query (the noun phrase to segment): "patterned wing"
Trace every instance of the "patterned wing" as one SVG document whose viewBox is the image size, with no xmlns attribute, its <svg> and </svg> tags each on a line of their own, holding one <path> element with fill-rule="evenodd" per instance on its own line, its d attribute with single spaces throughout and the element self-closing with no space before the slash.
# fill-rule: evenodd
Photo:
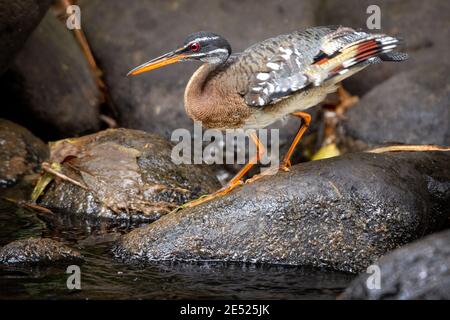
<svg viewBox="0 0 450 320">
<path fill-rule="evenodd" d="M 407 58 L 406 54 L 390 52 L 400 43 L 398 39 L 382 34 L 371 34 L 342 27 L 318 27 L 264 41 L 256 46 L 247 49 L 249 55 L 257 55 L 259 50 L 260 63 L 249 79 L 247 90 L 244 95 L 245 101 L 249 106 L 262 107 L 279 101 L 308 86 L 320 86 L 326 81 L 338 75 L 343 75 L 353 68 L 362 64 L 369 64 L 383 61 L 401 61 Z"/>
</svg>

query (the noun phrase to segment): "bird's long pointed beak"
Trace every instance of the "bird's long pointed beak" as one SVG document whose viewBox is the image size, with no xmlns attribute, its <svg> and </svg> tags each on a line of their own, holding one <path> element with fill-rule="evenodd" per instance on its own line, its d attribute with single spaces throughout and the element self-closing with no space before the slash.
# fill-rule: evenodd
<svg viewBox="0 0 450 320">
<path fill-rule="evenodd" d="M 161 56 L 151 60 L 131 70 L 127 75 L 128 76 L 132 75 L 136 75 L 156 69 L 180 61 L 188 56 L 180 52 L 185 48 L 181 48 L 174 51 L 165 54 Z"/>
</svg>

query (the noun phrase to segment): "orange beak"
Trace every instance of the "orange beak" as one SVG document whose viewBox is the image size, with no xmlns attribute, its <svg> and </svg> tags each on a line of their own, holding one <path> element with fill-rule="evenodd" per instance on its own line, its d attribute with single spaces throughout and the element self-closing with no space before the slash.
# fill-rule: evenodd
<svg viewBox="0 0 450 320">
<path fill-rule="evenodd" d="M 128 76 L 132 75 L 136 75 L 160 68 L 164 66 L 178 62 L 188 56 L 179 52 L 185 48 L 181 48 L 163 55 L 157 58 L 151 60 L 131 70 L 127 75 Z"/>
</svg>

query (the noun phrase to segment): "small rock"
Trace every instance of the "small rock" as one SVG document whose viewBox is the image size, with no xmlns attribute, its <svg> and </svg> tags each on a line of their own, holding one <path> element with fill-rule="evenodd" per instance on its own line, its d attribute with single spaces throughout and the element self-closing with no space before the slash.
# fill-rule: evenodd
<svg viewBox="0 0 450 320">
<path fill-rule="evenodd" d="M 3 116 L 27 127 L 40 137 L 46 140 L 54 140 L 98 131 L 100 127 L 99 105 L 100 101 L 100 93 L 81 49 L 71 32 L 54 16 L 52 12 L 48 12 L 44 19 L 31 36 L 13 62 L 9 71 L 2 77 L 0 89 L 3 99 L 0 112 Z"/>
<path fill-rule="evenodd" d="M 434 300 L 450 300 L 450 229 L 442 232 L 428 236 L 396 250 L 381 258 L 376 264 L 380 269 L 380 279 L 379 288 L 373 287 L 375 283 L 369 280 L 372 290 L 367 287 L 367 281 L 370 274 L 363 274 L 358 277 L 340 297 L 342 299 L 361 299 L 382 300 L 386 299 L 419 300 L 427 299 Z"/>
<path fill-rule="evenodd" d="M 23 46 L 27 39 L 43 17 L 50 6 L 52 0 L 17 0 L 13 1 L 5 0 L 0 0 L 0 19 L 1 23 L 0 30 L 0 74 L 1 76 L 15 56 Z"/>
<path fill-rule="evenodd" d="M 41 162 L 45 160 L 48 156 L 48 147 L 38 138 L 26 129 L 7 120 L 0 119 L 0 187 L 4 187 L 15 183 L 21 176 L 35 172 L 38 168 Z"/>
<path fill-rule="evenodd" d="M 154 220 L 169 212 L 179 205 L 219 189 L 220 185 L 208 167 L 185 164 L 176 165 L 171 158 L 172 144 L 159 136 L 141 131 L 126 129 L 110 129 L 95 134 L 74 139 L 60 141 L 52 145 L 50 162 L 61 164 L 61 172 L 84 185 L 85 189 L 70 182 L 57 178 L 49 187 L 41 199 L 41 205 L 49 208 L 91 217 L 105 217 L 110 219 Z"/>
<path fill-rule="evenodd" d="M 0 249 L 0 264 L 44 264 L 80 262 L 84 260 L 79 252 L 51 239 L 39 238 L 29 238 L 29 239 L 13 241 Z"/>
<path fill-rule="evenodd" d="M 345 148 L 353 151 L 375 145 L 397 142 L 409 144 L 427 144 L 450 145 L 450 87 L 448 83 L 448 75 L 450 71 L 450 65 L 434 65 L 418 66 L 412 70 L 397 75 L 379 85 L 367 94 L 345 114 L 345 118 L 343 122 L 344 136 L 342 143 Z"/>
<path fill-rule="evenodd" d="M 441 228 L 449 218 L 450 185 L 449 152 L 411 152 L 385 154 L 355 153 L 319 161 L 315 161 L 292 167 L 290 171 L 263 178 L 251 184 L 240 187 L 230 194 L 196 207 L 169 214 L 148 226 L 136 229 L 121 238 L 113 250 L 114 254 L 128 262 L 160 260 L 215 260 L 271 263 L 327 267 L 344 271 L 355 272 L 363 270 L 380 256 L 395 248 Z"/>
</svg>

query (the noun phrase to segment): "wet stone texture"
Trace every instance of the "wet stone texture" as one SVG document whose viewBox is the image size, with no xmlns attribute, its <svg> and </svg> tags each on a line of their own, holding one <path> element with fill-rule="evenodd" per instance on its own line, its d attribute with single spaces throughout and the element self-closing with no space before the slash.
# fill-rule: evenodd
<svg viewBox="0 0 450 320">
<path fill-rule="evenodd" d="M 370 299 L 374 300 L 391 299 L 401 299 L 420 300 L 424 299 L 437 300 L 450 300 L 450 231 L 448 230 L 424 238 L 402 248 L 396 250 L 383 257 L 376 263 L 380 269 L 380 287 L 377 289 L 368 289 L 367 282 L 369 274 L 363 274 L 358 277 L 340 297 L 342 299 Z M 369 281 L 372 286 L 373 282 Z"/>
<path fill-rule="evenodd" d="M 440 64 L 433 64 L 424 66 L 419 65 L 409 71 L 398 74 L 374 88 L 346 113 L 342 123 L 343 133 L 341 147 L 347 150 L 354 151 L 381 144 L 396 142 L 411 144 L 425 144 L 450 145 L 450 87 L 448 83 L 448 75 L 450 71 L 450 65 Z"/>
<path fill-rule="evenodd" d="M 61 172 L 81 184 L 85 189 L 66 180 L 57 178 L 49 186 L 40 200 L 40 204 L 49 208 L 92 217 L 104 217 L 113 219 L 150 220 L 156 219 L 184 203 L 220 188 L 220 184 L 208 167 L 185 164 L 176 165 L 171 158 L 172 144 L 159 136 L 141 131 L 125 129 L 110 129 L 96 134 L 69 140 L 61 140 L 51 146 L 51 162 L 61 164 Z"/>
<path fill-rule="evenodd" d="M 450 153 L 438 152 L 384 154 L 356 153 L 334 158 L 306 163 L 292 168 L 290 172 L 264 178 L 252 184 L 239 188 L 233 193 L 200 206 L 170 214 L 148 226 L 134 230 L 120 239 L 112 251 L 116 256 L 129 262 L 142 262 L 156 260 L 213 260 L 259 262 L 317 266 L 352 272 L 362 271 L 380 256 L 393 249 L 440 228 L 448 220 L 450 195 Z"/>
<path fill-rule="evenodd" d="M 7 120 L 0 119 L 0 188 L 14 184 L 23 175 L 35 172 L 38 168 L 41 162 L 45 160 L 48 156 L 48 147 L 39 139 L 26 129 Z"/>
<path fill-rule="evenodd" d="M 41 238 L 29 238 L 29 239 L 13 241 L 0 249 L 0 264 L 14 265 L 19 264 L 48 264 L 74 262 L 80 262 L 84 259 L 79 252 L 51 239 Z"/>
<path fill-rule="evenodd" d="M 45 140 L 54 140 L 94 132 L 100 129 L 99 107 L 101 96 L 83 53 L 72 32 L 49 11 L 42 21 L 30 37 L 7 71 L 0 80 L 0 93 L 2 97 L 2 107 L 0 111 L 0 115 L 23 125 L 29 128 L 33 128 L 33 132 Z"/>
</svg>

